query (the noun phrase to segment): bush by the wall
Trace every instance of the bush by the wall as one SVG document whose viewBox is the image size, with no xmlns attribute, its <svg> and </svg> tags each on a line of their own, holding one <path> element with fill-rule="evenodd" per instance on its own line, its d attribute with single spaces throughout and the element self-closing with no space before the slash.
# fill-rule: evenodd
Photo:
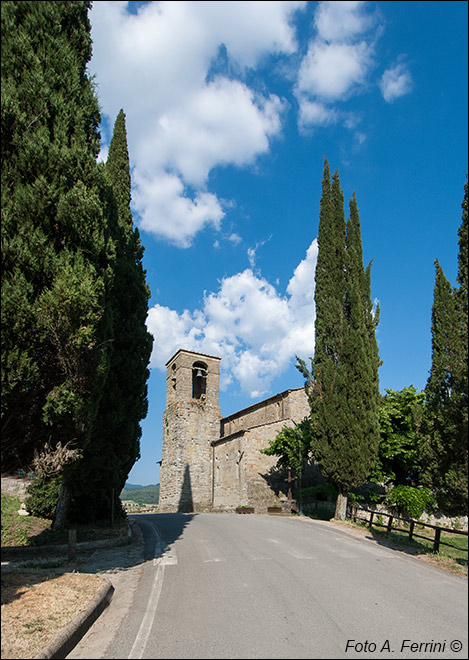
<svg viewBox="0 0 469 660">
<path fill-rule="evenodd" d="M 40 477 L 35 478 L 28 487 L 27 491 L 30 495 L 26 501 L 26 507 L 29 513 L 37 517 L 53 520 L 61 486 L 61 476 L 57 476 L 49 479 Z"/>
<path fill-rule="evenodd" d="M 297 490 L 295 494 L 295 500 L 305 502 L 312 501 L 335 501 L 337 497 L 337 490 L 330 482 Z"/>
<path fill-rule="evenodd" d="M 395 510 L 399 516 L 418 519 L 426 509 L 431 509 L 435 503 L 435 498 L 432 492 L 429 488 L 419 488 L 402 485 L 394 487 L 388 494 L 387 499 L 387 504 L 391 510 Z"/>
</svg>

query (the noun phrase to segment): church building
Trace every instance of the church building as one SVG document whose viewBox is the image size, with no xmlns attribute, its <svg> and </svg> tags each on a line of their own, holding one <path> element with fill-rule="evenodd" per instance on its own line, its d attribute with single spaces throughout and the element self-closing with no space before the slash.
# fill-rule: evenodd
<svg viewBox="0 0 469 660">
<path fill-rule="evenodd" d="M 304 388 L 290 389 L 223 418 L 219 406 L 219 379 L 221 358 L 181 349 L 166 363 L 166 407 L 163 418 L 163 443 L 160 479 L 159 512 L 189 512 L 234 511 L 237 506 L 251 506 L 256 513 L 266 513 L 269 507 L 281 505 L 284 510 L 289 510 L 288 485 L 284 475 L 275 469 L 277 457 L 263 455 L 259 450 L 268 447 L 269 443 L 284 426 L 294 426 L 303 420 L 310 412 Z"/>
</svg>

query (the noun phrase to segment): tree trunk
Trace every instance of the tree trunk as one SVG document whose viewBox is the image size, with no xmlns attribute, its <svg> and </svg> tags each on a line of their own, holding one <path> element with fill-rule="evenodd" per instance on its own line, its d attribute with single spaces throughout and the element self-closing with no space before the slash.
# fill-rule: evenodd
<svg viewBox="0 0 469 660">
<path fill-rule="evenodd" d="M 347 493 L 343 493 L 339 491 L 337 498 L 336 504 L 336 508 L 334 518 L 338 520 L 346 520 L 347 504 Z"/>
<path fill-rule="evenodd" d="M 62 482 L 54 518 L 51 528 L 53 531 L 64 529 L 67 522 L 69 506 L 70 502 L 71 494 L 69 489 L 67 485 L 63 482 Z"/>
</svg>

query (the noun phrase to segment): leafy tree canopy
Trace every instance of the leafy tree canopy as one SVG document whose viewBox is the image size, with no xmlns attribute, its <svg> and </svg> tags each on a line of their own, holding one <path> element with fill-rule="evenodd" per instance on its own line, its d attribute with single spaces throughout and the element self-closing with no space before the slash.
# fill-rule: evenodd
<svg viewBox="0 0 469 660">
<path fill-rule="evenodd" d="M 424 412 L 425 392 L 418 392 L 414 386 L 410 386 L 399 391 L 386 389 L 386 395 L 382 397 L 379 409 L 379 419 L 380 437 L 377 461 L 371 480 L 378 482 L 391 482 L 395 485 L 417 485 L 421 464 L 421 455 L 420 451 L 421 439 L 421 425 Z"/>
<path fill-rule="evenodd" d="M 294 477 L 299 475 L 305 461 L 311 455 L 311 427 L 310 420 L 307 418 L 294 427 L 284 426 L 276 435 L 276 437 L 270 442 L 269 447 L 259 450 L 264 454 L 270 456 L 278 456 L 277 468 L 291 469 Z"/>
</svg>

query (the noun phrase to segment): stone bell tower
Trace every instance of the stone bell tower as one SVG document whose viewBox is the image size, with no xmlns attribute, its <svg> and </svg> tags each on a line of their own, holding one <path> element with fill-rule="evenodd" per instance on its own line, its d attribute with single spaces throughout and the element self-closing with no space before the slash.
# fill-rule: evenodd
<svg viewBox="0 0 469 660">
<path fill-rule="evenodd" d="M 163 417 L 163 441 L 160 477 L 159 512 L 201 512 L 210 510 L 212 503 L 212 450 L 211 441 L 220 439 L 219 378 L 220 358 L 181 349 L 166 363 L 166 407 Z"/>
</svg>

